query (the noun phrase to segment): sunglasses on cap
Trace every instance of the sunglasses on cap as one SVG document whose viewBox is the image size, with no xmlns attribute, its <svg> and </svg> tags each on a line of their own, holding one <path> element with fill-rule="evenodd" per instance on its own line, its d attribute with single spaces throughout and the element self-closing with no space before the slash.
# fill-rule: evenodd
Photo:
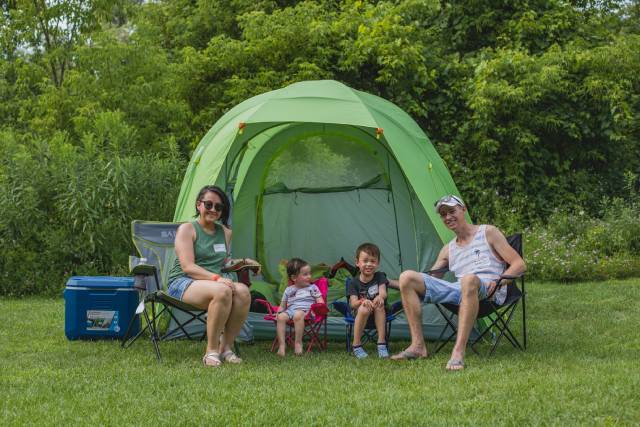
<svg viewBox="0 0 640 427">
<path fill-rule="evenodd" d="M 440 207 L 445 206 L 453 207 L 457 205 L 464 207 L 466 207 L 465 206 L 462 200 L 458 197 L 454 195 L 446 195 L 434 203 L 434 205 L 436 212 L 438 212 L 440 208 Z"/>
<path fill-rule="evenodd" d="M 214 209 L 217 212 L 222 212 L 225 206 L 221 203 L 216 203 L 206 200 L 208 201 L 201 201 L 203 204 L 206 210 L 210 210 Z"/>
</svg>

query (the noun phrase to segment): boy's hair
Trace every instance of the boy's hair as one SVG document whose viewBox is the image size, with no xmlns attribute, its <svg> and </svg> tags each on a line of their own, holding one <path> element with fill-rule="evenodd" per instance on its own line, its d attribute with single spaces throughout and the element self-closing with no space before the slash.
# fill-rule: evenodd
<svg viewBox="0 0 640 427">
<path fill-rule="evenodd" d="M 299 274 L 301 269 L 304 267 L 309 265 L 307 262 L 299 258 L 293 258 L 288 261 L 287 266 L 287 274 L 288 278 L 292 278 L 291 277 Z"/>
<path fill-rule="evenodd" d="M 370 243 L 367 242 L 362 244 L 358 247 L 356 251 L 356 255 L 355 259 L 358 260 L 361 253 L 364 252 L 369 255 L 375 257 L 379 260 L 380 260 L 380 250 L 376 244 Z"/>
</svg>

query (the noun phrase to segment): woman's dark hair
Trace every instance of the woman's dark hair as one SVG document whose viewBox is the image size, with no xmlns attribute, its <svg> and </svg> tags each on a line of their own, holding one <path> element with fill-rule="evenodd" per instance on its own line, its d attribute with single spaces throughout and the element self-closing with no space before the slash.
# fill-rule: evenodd
<svg viewBox="0 0 640 427">
<path fill-rule="evenodd" d="M 218 195 L 223 205 L 224 206 L 220 216 L 220 220 L 224 226 L 228 226 L 228 222 L 230 213 L 230 203 L 228 198 L 224 191 L 220 187 L 213 185 L 207 185 L 202 188 L 198 194 L 196 200 L 196 212 L 195 217 L 199 217 L 199 212 L 197 208 L 198 202 L 202 201 L 204 197 L 207 192 L 212 192 Z"/>
<path fill-rule="evenodd" d="M 293 258 L 288 261 L 287 266 L 287 273 L 288 279 L 291 279 L 291 276 L 295 276 L 299 274 L 301 269 L 304 267 L 309 265 L 307 262 L 299 258 Z"/>
</svg>

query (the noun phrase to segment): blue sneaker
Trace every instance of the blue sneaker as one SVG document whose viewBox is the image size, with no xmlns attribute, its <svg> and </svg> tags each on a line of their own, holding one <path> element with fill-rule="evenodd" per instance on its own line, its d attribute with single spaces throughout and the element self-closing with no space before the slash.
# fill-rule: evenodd
<svg viewBox="0 0 640 427">
<path fill-rule="evenodd" d="M 364 359 L 368 357 L 368 355 L 364 349 L 363 350 L 362 346 L 355 346 L 357 347 L 353 347 L 353 355 L 358 359 Z"/>
<path fill-rule="evenodd" d="M 386 343 L 382 343 L 384 344 L 379 344 L 377 345 L 378 355 L 379 358 L 383 358 L 384 359 L 389 358 L 389 354 L 388 349 Z"/>
</svg>

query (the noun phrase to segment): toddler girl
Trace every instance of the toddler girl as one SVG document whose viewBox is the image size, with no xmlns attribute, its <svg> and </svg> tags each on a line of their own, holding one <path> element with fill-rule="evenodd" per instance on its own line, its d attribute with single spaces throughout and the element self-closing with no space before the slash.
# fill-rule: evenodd
<svg viewBox="0 0 640 427">
<path fill-rule="evenodd" d="M 311 267 L 307 262 L 298 258 L 292 258 L 287 265 L 287 274 L 290 284 L 283 293 L 282 300 L 277 313 L 277 335 L 279 344 L 278 355 L 284 358 L 286 349 L 285 333 L 287 322 L 292 319 L 294 326 L 294 354 L 301 355 L 303 351 L 302 340 L 304 329 L 305 317 L 311 308 L 312 304 L 324 302 L 319 289 L 315 284 L 311 284 Z"/>
</svg>

